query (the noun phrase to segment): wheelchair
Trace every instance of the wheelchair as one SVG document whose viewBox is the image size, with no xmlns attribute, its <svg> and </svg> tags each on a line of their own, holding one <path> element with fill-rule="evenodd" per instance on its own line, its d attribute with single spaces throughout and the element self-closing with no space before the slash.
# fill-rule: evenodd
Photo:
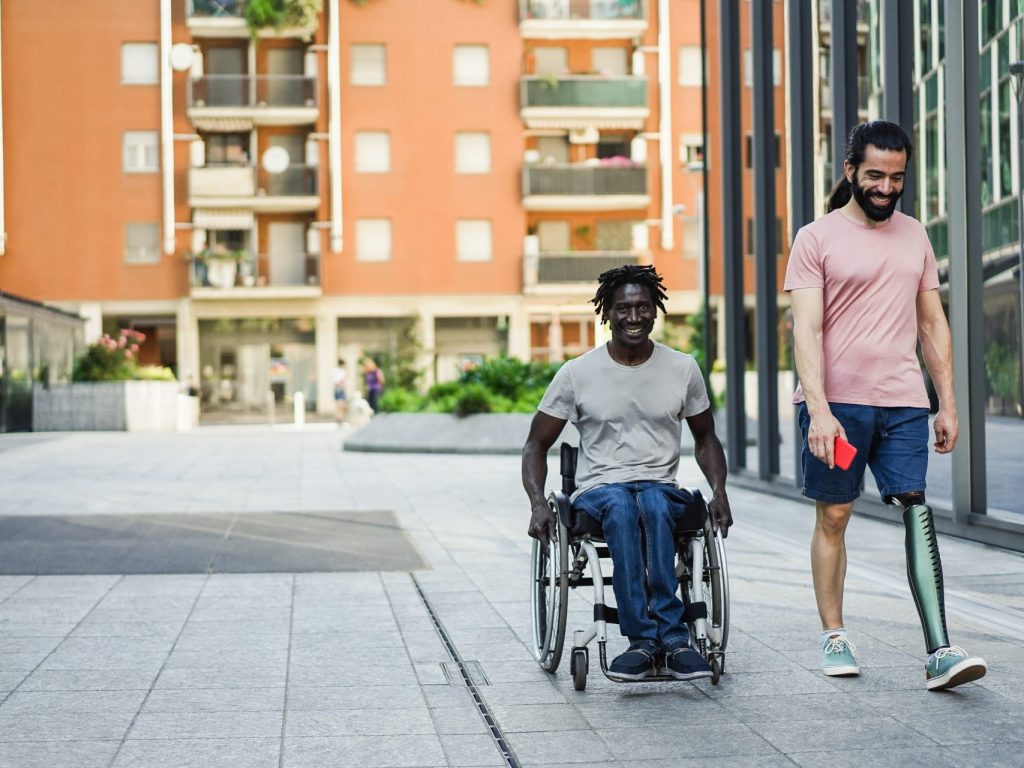
<svg viewBox="0 0 1024 768">
<path fill-rule="evenodd" d="M 601 672 L 613 682 L 625 682 L 609 676 L 606 649 L 608 623 L 618 623 L 616 609 L 606 605 L 604 591 L 615 576 L 603 576 L 602 559 L 611 564 L 600 523 L 586 513 L 574 510 L 568 500 L 575 487 L 577 448 L 563 442 L 560 457 L 561 490 L 550 493 L 548 502 L 557 519 L 557 534 L 546 544 L 534 539 L 531 562 L 532 645 L 537 662 L 546 672 L 555 673 L 560 663 L 566 631 L 569 589 L 593 587 L 593 625 L 574 632 L 570 656 L 570 672 L 576 691 L 585 690 L 588 674 L 590 641 L 597 639 Z M 691 489 L 693 498 L 676 524 L 674 535 L 677 553 L 676 571 L 692 646 L 708 663 L 712 670 L 712 684 L 717 685 L 724 670 L 729 628 L 729 596 L 726 554 L 721 534 L 713 532 L 706 504 L 699 490 Z M 654 674 L 641 681 L 679 681 L 667 675 Z"/>
</svg>

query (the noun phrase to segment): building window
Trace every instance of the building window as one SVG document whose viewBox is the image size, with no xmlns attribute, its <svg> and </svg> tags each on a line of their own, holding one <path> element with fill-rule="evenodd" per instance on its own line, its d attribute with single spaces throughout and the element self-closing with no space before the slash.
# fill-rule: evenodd
<svg viewBox="0 0 1024 768">
<path fill-rule="evenodd" d="M 453 55 L 453 81 L 456 86 L 485 86 L 489 84 L 489 51 L 486 45 L 455 45 Z"/>
<path fill-rule="evenodd" d="M 482 174 L 491 172 L 491 147 L 490 134 L 486 132 L 457 132 L 455 136 L 455 172 L 462 174 Z"/>
<path fill-rule="evenodd" d="M 362 173 L 385 173 L 391 171 L 390 160 L 390 133 L 383 131 L 357 131 L 355 135 L 355 171 Z"/>
<path fill-rule="evenodd" d="M 123 135 L 123 167 L 125 172 L 134 173 L 159 172 L 158 139 L 158 131 L 125 131 Z"/>
<path fill-rule="evenodd" d="M 358 261 L 377 262 L 389 261 L 391 257 L 392 247 L 391 219 L 356 219 L 356 257 Z"/>
<path fill-rule="evenodd" d="M 679 64 L 678 85 L 687 87 L 694 86 L 698 87 L 702 85 L 701 50 L 699 46 L 680 46 L 679 51 Z"/>
<path fill-rule="evenodd" d="M 216 166 L 231 165 L 235 166 L 240 165 L 244 166 L 249 164 L 249 135 L 242 133 L 212 133 L 204 135 L 205 153 L 205 161 L 207 165 Z"/>
<path fill-rule="evenodd" d="M 458 261 L 469 262 L 475 262 L 490 261 L 492 257 L 492 231 L 491 222 L 485 219 L 473 220 L 467 220 L 456 221 L 456 244 Z"/>
<path fill-rule="evenodd" d="M 753 83 L 753 73 L 752 50 L 748 48 L 743 53 L 744 86 L 748 87 L 752 87 Z M 778 87 L 781 83 L 781 53 L 779 49 L 773 48 L 772 54 L 773 68 L 773 86 Z"/>
<path fill-rule="evenodd" d="M 746 169 L 752 169 L 753 161 L 753 151 L 752 134 L 746 133 L 744 139 L 744 165 Z M 781 168 L 781 139 L 780 134 L 776 132 L 774 135 L 774 164 L 776 168 Z"/>
<path fill-rule="evenodd" d="M 386 46 L 382 44 L 352 44 L 351 49 L 351 66 L 350 81 L 352 85 L 375 86 L 385 85 L 387 81 L 386 60 Z"/>
<path fill-rule="evenodd" d="M 126 84 L 157 84 L 159 80 L 158 55 L 158 47 L 156 43 L 123 43 L 121 47 L 121 83 Z"/>
<path fill-rule="evenodd" d="M 623 76 L 628 74 L 628 59 L 626 49 L 621 47 L 594 47 L 592 51 L 592 70 L 604 76 Z"/>
<path fill-rule="evenodd" d="M 154 222 L 129 222 L 125 224 L 124 251 L 124 259 L 126 264 L 154 264 L 160 261 L 160 233 L 159 224 Z"/>
<path fill-rule="evenodd" d="M 680 135 L 679 146 L 679 156 L 680 164 L 684 166 L 688 166 L 692 163 L 699 163 L 703 161 L 703 147 L 702 136 L 699 134 L 685 133 Z"/>
<path fill-rule="evenodd" d="M 542 46 L 533 48 L 534 74 L 539 75 L 552 75 L 559 76 L 568 72 L 568 52 L 565 47 L 547 46 Z"/>
</svg>

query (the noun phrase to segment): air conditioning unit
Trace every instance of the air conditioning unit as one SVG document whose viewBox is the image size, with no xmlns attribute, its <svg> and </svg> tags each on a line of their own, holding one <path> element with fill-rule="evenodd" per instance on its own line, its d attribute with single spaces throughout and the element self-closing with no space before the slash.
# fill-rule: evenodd
<svg viewBox="0 0 1024 768">
<path fill-rule="evenodd" d="M 596 144 L 599 139 L 599 133 L 597 129 L 593 127 L 570 129 L 568 137 L 571 144 Z"/>
</svg>

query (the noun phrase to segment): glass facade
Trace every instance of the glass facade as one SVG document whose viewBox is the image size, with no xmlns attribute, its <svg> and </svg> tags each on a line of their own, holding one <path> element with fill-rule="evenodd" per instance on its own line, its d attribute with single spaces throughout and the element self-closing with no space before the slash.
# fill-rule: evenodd
<svg viewBox="0 0 1024 768">
<path fill-rule="evenodd" d="M 28 431 L 32 429 L 32 387 L 52 387 L 70 382 L 75 356 L 83 347 L 83 330 L 84 322 L 81 318 L 0 292 L 0 432 Z"/>
</svg>

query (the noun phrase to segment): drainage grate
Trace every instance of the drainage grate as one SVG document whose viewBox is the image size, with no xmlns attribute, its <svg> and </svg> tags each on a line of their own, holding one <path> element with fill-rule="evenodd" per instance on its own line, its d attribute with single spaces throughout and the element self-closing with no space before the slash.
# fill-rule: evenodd
<svg viewBox="0 0 1024 768">
<path fill-rule="evenodd" d="M 449 684 L 454 685 L 460 680 L 466 686 L 476 705 L 479 713 L 488 729 L 508 768 L 519 768 L 520 764 L 495 719 L 477 688 L 489 684 L 477 662 L 463 660 L 414 574 L 409 573 L 412 582 L 452 660 L 442 664 L 442 668 L 449 680 Z"/>
</svg>

